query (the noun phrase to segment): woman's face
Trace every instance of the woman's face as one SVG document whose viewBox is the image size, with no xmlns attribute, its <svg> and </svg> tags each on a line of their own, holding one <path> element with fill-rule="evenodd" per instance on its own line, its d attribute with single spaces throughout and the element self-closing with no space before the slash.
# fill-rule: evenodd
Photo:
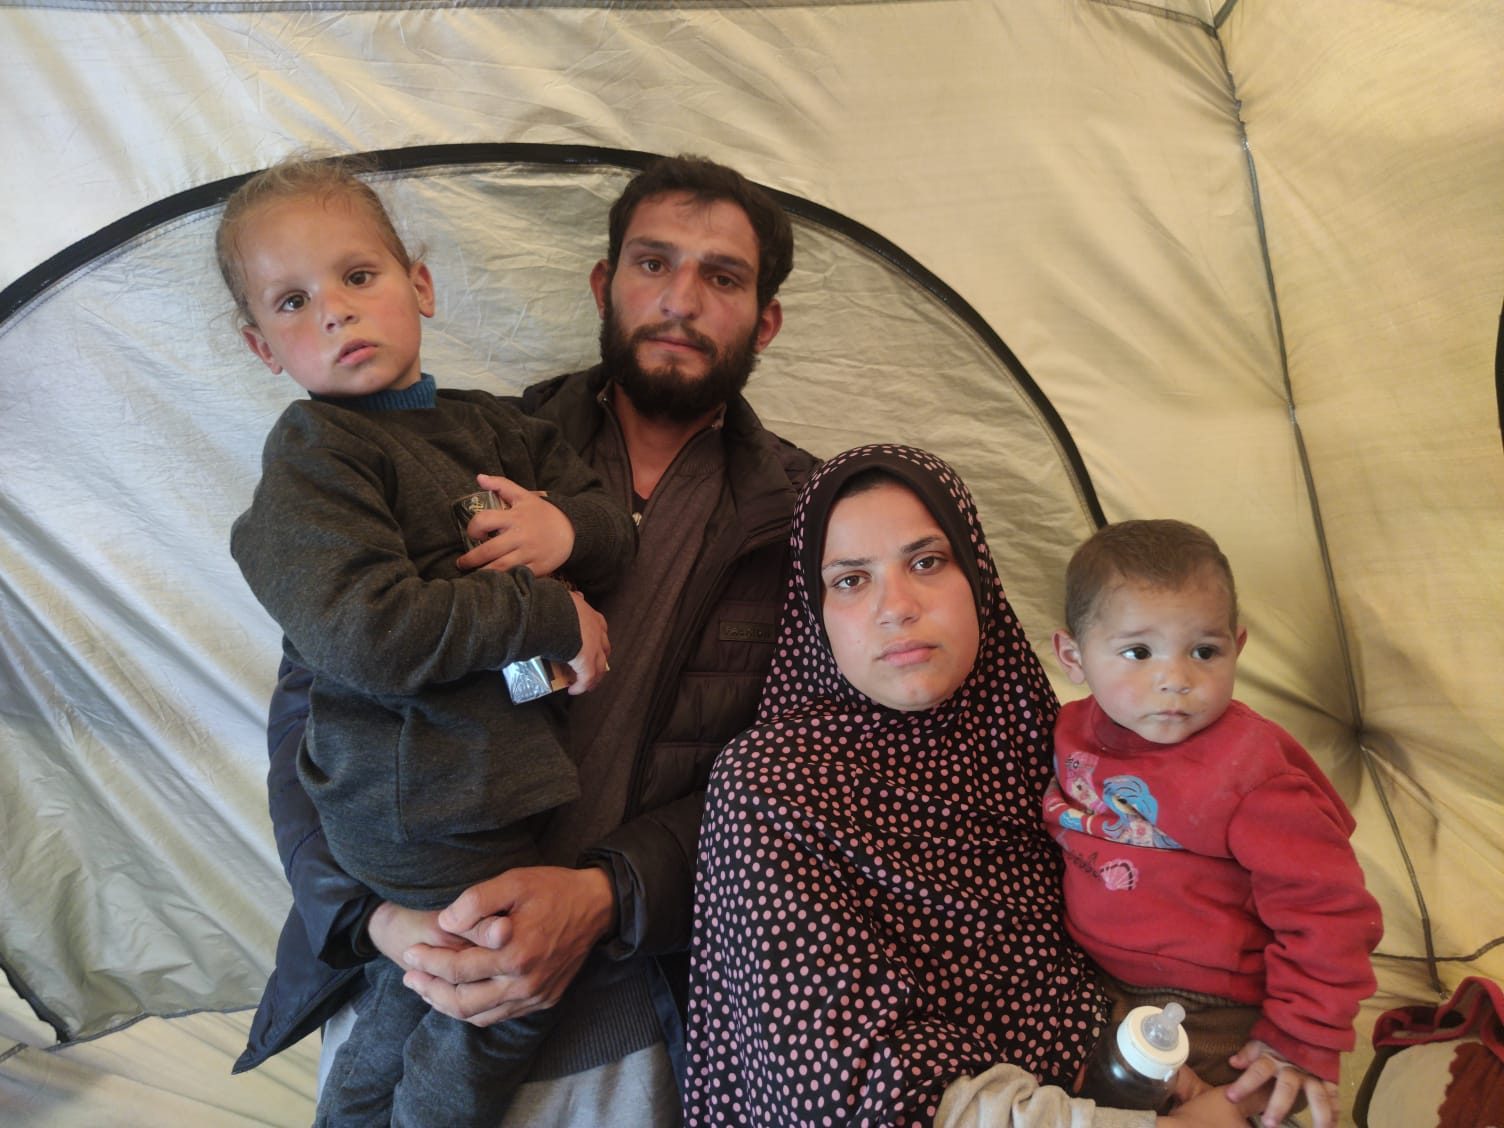
<svg viewBox="0 0 1504 1128">
<path fill-rule="evenodd" d="M 821 563 L 824 623 L 836 664 L 852 686 L 881 705 L 904 711 L 929 709 L 943 702 L 963 684 L 974 666 L 979 648 L 979 626 L 972 589 L 944 532 L 917 496 L 897 483 L 885 483 L 841 499 L 831 511 Z"/>
</svg>

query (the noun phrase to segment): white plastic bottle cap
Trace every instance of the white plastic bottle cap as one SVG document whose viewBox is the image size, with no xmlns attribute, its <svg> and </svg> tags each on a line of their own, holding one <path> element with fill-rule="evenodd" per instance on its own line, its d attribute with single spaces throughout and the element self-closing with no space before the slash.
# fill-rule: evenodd
<svg viewBox="0 0 1504 1128">
<path fill-rule="evenodd" d="M 1118 1048 L 1127 1064 L 1142 1075 L 1158 1080 L 1170 1080 L 1187 1059 L 1189 1051 L 1189 1039 L 1183 1027 L 1178 1027 L 1175 1045 L 1168 1049 L 1161 1049 L 1151 1044 L 1143 1034 L 1144 1023 L 1149 1019 L 1160 1016 L 1161 1010 L 1153 1005 L 1134 1008 L 1119 1026 L 1117 1033 Z"/>
</svg>

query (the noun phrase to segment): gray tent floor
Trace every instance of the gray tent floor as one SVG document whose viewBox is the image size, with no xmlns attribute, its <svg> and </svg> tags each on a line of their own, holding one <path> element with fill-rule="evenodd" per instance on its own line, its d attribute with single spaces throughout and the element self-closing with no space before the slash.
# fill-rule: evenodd
<svg viewBox="0 0 1504 1128">
<path fill-rule="evenodd" d="M 245 1044 L 251 1011 L 226 1014 L 205 1013 L 174 1019 L 148 1019 L 101 1038 L 50 1050 L 0 1043 L 0 1068 L 0 1122 L 11 1128 L 78 1128 L 106 1124 L 116 1128 L 159 1128 L 182 1125 L 234 1128 L 257 1125 L 293 1128 L 312 1123 L 319 1048 L 319 1037 L 313 1036 L 253 1072 L 232 1077 L 229 1068 Z M 1403 995 L 1381 994 L 1366 1002 L 1357 1021 L 1358 1047 L 1343 1061 L 1343 1126 L 1352 1125 L 1351 1111 L 1354 1095 L 1372 1056 L 1370 1040 L 1373 1023 L 1385 1010 L 1433 996 L 1420 965 L 1386 968 L 1381 980 L 1389 984 L 1405 982 Z"/>
</svg>

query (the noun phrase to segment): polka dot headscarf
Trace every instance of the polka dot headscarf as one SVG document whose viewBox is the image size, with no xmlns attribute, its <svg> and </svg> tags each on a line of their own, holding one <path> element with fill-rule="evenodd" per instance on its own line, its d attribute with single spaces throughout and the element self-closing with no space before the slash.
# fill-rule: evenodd
<svg viewBox="0 0 1504 1128">
<path fill-rule="evenodd" d="M 1085 958 L 1064 931 L 1060 857 L 1039 820 L 1041 797 L 1050 775 L 1050 734 L 1058 703 L 1004 596 L 969 493 L 950 467 L 922 450 L 871 445 L 833 457 L 810 479 L 796 509 L 792 535 L 793 569 L 783 623 L 756 726 L 722 752 L 711 782 L 699 849 L 688 1044 L 687 1121 L 693 1125 L 929 1124 L 948 1083 L 1003 1061 L 1046 1080 L 1069 1080 L 1100 1034 L 1105 1005 Z M 878 705 L 845 682 L 823 633 L 819 563 L 829 516 L 843 482 L 878 467 L 913 489 L 949 536 L 977 596 L 981 643 L 974 671 L 949 699 L 930 710 L 903 713 Z"/>
</svg>

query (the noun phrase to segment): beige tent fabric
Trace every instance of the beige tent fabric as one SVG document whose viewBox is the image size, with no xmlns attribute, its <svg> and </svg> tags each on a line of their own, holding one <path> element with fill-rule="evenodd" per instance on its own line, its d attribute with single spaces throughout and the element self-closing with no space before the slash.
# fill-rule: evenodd
<svg viewBox="0 0 1504 1128">
<path fill-rule="evenodd" d="M 1239 694 L 1304 739 L 1355 807 L 1358 851 L 1387 916 L 1377 1007 L 1433 996 L 1426 956 L 1447 988 L 1469 972 L 1504 980 L 1504 721 L 1497 683 L 1504 666 L 1504 462 L 1491 366 L 1504 280 L 1504 9 L 1492 0 L 1409 3 L 1282 0 L 1171 5 L 1058 0 L 422 7 L 70 2 L 68 6 L 0 5 L 0 206 L 11 220 L 0 246 L 0 287 L 120 217 L 184 189 L 259 167 L 302 145 L 358 150 L 463 142 L 535 142 L 707 154 L 876 230 L 953 288 L 1008 343 L 1067 423 L 1109 518 L 1175 515 L 1207 526 L 1233 557 L 1249 629 Z M 185 217 L 67 283 L 84 317 L 45 296 L 0 326 L 0 667 L 0 961 L 49 964 L 61 984 L 45 1001 L 72 1029 L 104 1030 L 147 1014 L 253 1002 L 286 899 L 264 815 L 260 726 L 276 640 L 223 553 L 223 532 L 253 481 L 261 434 L 289 393 L 238 359 L 203 247 L 208 215 Z M 1059 562 L 1085 526 L 1056 474 L 1058 451 L 1004 452 L 998 437 L 1029 405 L 981 375 L 976 342 L 936 302 L 914 300 L 890 271 L 806 224 L 783 332 L 756 378 L 752 398 L 774 428 L 824 454 L 867 438 L 928 442 L 976 486 L 1008 585 L 1037 644 L 1053 625 Z M 590 357 L 595 329 L 581 270 L 600 251 L 599 213 L 623 174 L 606 168 L 550 222 L 581 237 L 540 248 L 503 226 L 481 251 L 456 231 L 428 230 L 442 294 L 429 365 L 477 383 L 502 370 L 508 387 Z M 0 1120 L 13 1099 L 78 1050 L 0 1057 Z M 0 1037 L 36 1047 L 47 1034 L 14 998 L 0 1008 Z M 481 214 L 496 201 L 451 182 L 418 210 Z M 32 1105 L 38 1123 L 79 1123 L 60 1096 Z M 88 1046 L 145 1044 L 144 1022 Z M 1045 481 L 1008 478 L 1036 463 Z"/>
<path fill-rule="evenodd" d="M 1246 107 L 1286 340 L 1293 400 L 1309 454 L 1361 723 L 1359 732 L 1416 864 L 1441 955 L 1471 954 L 1500 935 L 1504 912 L 1500 752 L 1504 723 L 1501 695 L 1500 567 L 1504 560 L 1504 467 L 1492 369 L 1503 283 L 1504 212 L 1496 186 L 1504 182 L 1504 75 L 1490 62 L 1504 45 L 1498 10 L 1440 5 L 1380 5 L 1360 36 L 1293 5 L 1279 30 L 1241 11 L 1228 30 L 1229 55 Z M 1370 866 L 1370 879 L 1386 894 L 1386 952 L 1413 954 L 1424 949 L 1416 912 L 1404 912 L 1403 874 Z M 1383 816 L 1367 789 L 1356 813 L 1376 859 Z M 1254 63 L 1289 42 L 1311 45 L 1301 65 L 1276 68 Z M 1496 948 L 1477 965 L 1485 974 L 1504 979 L 1504 954 Z"/>
</svg>

